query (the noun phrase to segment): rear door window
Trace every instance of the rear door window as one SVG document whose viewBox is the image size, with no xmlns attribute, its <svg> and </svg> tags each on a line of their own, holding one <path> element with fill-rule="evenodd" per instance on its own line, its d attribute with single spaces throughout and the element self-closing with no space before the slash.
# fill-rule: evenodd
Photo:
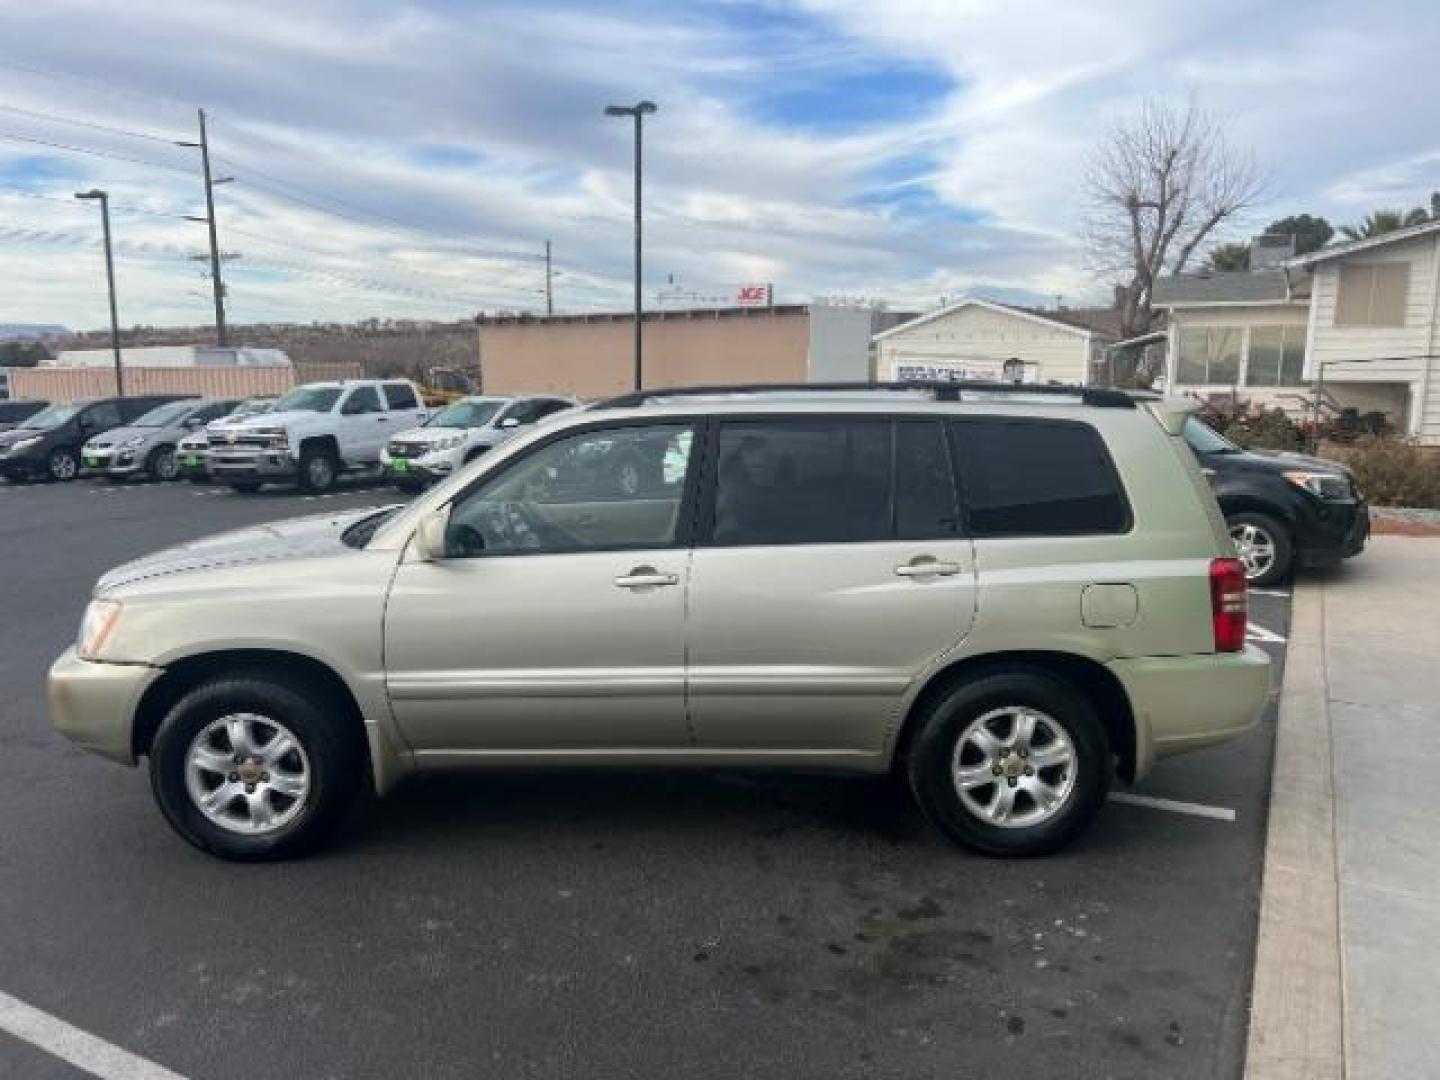
<svg viewBox="0 0 1440 1080">
<path fill-rule="evenodd" d="M 419 405 L 413 390 L 409 384 L 396 382 L 384 384 L 385 394 L 391 410 L 410 410 L 417 409 Z"/>
<path fill-rule="evenodd" d="M 342 415 L 355 415 L 379 413 L 382 409 L 378 393 L 374 386 L 362 386 L 352 391 L 342 407 Z"/>
<path fill-rule="evenodd" d="M 1076 421 L 1002 418 L 969 418 L 952 422 L 970 529 L 974 536 L 1048 536 L 1123 533 L 1130 529 L 1131 513 L 1125 492 L 1101 436 L 1091 425 Z"/>
<path fill-rule="evenodd" d="M 892 538 L 892 426 L 888 421 L 839 418 L 815 420 L 768 420 L 724 422 L 719 426 L 711 535 L 714 545 L 730 546 L 876 541 Z"/>
<path fill-rule="evenodd" d="M 121 412 L 119 406 L 114 402 L 103 402 L 95 405 L 85 411 L 84 415 L 89 424 L 97 430 L 106 430 L 118 426 L 121 422 Z M 130 415 L 136 415 L 146 410 L 142 409 Z"/>
</svg>

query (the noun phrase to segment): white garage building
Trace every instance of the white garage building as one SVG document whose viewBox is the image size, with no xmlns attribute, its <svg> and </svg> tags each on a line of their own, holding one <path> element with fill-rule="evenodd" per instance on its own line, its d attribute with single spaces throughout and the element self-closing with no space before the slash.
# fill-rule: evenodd
<svg viewBox="0 0 1440 1080">
<path fill-rule="evenodd" d="M 1059 309 L 1055 311 L 1036 311 L 976 298 L 965 298 L 874 336 L 875 376 L 880 381 L 943 380 L 967 379 L 1087 384 L 1092 381 L 1092 373 L 1105 370 L 1106 348 L 1117 340 L 1116 334 L 1103 328 L 1115 315 L 1107 310 Z"/>
</svg>

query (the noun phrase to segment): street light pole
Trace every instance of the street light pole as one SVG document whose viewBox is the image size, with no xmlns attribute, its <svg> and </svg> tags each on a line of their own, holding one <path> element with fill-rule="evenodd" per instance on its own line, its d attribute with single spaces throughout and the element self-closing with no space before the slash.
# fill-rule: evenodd
<svg viewBox="0 0 1440 1080">
<path fill-rule="evenodd" d="M 545 242 L 545 286 L 546 312 L 547 316 L 553 316 L 553 282 L 552 259 L 552 244 L 548 238 Z"/>
<path fill-rule="evenodd" d="M 634 390 L 641 390 L 643 384 L 642 287 L 642 172 L 643 116 L 657 112 L 657 105 L 645 99 L 633 106 L 606 106 L 604 114 L 610 117 L 633 117 L 634 125 L 634 379 Z"/>
<path fill-rule="evenodd" d="M 108 205 L 108 193 L 98 188 L 74 194 L 77 199 L 98 201 L 101 209 L 104 254 L 106 268 L 110 321 L 111 339 L 117 396 L 124 397 L 123 370 L 119 334 L 116 290 L 113 264 L 112 243 Z"/>
</svg>

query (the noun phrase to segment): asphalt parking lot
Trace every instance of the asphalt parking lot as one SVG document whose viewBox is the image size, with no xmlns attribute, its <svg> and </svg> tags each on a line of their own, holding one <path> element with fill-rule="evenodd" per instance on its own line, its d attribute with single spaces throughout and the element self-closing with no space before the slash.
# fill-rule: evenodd
<svg viewBox="0 0 1440 1080">
<path fill-rule="evenodd" d="M 0 1014 L 6 996 L 180 1075 L 197 1078 L 336 1077 L 904 1077 L 1004 1075 L 1051 1077 L 1240 1077 L 1274 732 L 1273 703 L 1261 728 L 1236 743 L 1161 764 L 1140 788 L 1113 801 L 1083 840 L 1060 856 L 1028 862 L 988 860 L 953 848 L 927 827 L 902 792 L 884 780 L 742 773 L 513 775 L 417 780 L 368 810 L 340 844 L 309 860 L 279 865 L 224 865 L 172 836 L 152 804 L 145 776 L 90 756 L 49 731 L 43 707 L 43 672 L 72 638 L 93 580 L 107 567 L 153 549 L 233 526 L 395 499 L 388 489 L 352 489 L 310 500 L 280 490 L 247 497 L 187 484 L 120 486 L 81 483 L 0 488 Z M 84 1074 L 10 1034 L 0 1033 L 0 1077 L 76 1077 Z M 1281 593 L 1252 596 L 1253 636 L 1282 661 L 1290 601 Z"/>
</svg>

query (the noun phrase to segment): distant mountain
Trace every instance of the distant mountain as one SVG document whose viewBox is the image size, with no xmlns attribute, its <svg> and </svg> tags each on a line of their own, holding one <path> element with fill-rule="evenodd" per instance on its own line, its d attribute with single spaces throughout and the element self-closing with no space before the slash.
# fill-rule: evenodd
<svg viewBox="0 0 1440 1080">
<path fill-rule="evenodd" d="M 67 327 L 53 324 L 0 324 L 0 341 L 30 341 L 54 338 L 68 335 L 71 331 Z"/>
</svg>

